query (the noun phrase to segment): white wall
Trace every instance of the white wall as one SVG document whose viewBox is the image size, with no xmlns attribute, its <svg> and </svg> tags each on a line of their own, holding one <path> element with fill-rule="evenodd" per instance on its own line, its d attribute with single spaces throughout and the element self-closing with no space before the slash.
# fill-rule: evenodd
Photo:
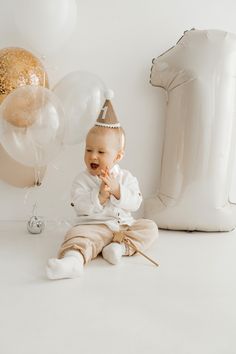
<svg viewBox="0 0 236 354">
<path fill-rule="evenodd" d="M 77 0 L 79 13 L 77 29 L 67 43 L 58 52 L 45 58 L 45 63 L 50 79 L 51 87 L 66 74 L 75 70 L 86 70 L 98 75 L 115 91 L 114 106 L 127 135 L 127 152 L 121 166 L 129 169 L 138 177 L 144 196 L 149 196 L 157 190 L 160 167 L 165 107 L 165 94 L 161 90 L 150 86 L 149 79 L 151 60 L 176 43 L 185 30 L 193 28 L 202 29 L 220 29 L 236 33 L 236 27 L 235 16 L 236 4 L 234 0 L 217 1 L 211 0 L 181 0 L 177 1 L 143 0 Z M 39 213 L 46 218 L 60 220 L 71 217 L 73 213 L 69 204 L 69 190 L 71 181 L 76 173 L 83 168 L 83 146 L 78 145 L 67 149 L 49 166 L 42 188 L 33 191 L 14 188 L 0 181 L 0 220 L 27 219 L 31 212 L 33 201 L 38 200 Z M 18 46 L 32 51 L 29 45 L 15 32 L 11 16 L 11 7 L 16 0 L 9 2 L 0 0 L 0 48 L 11 46 Z"/>
</svg>

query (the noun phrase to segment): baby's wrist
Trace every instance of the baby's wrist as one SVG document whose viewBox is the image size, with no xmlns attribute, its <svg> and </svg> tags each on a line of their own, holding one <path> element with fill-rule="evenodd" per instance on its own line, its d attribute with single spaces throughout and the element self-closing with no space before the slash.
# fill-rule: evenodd
<svg viewBox="0 0 236 354">
<path fill-rule="evenodd" d="M 120 198 L 120 186 L 117 186 L 119 187 L 115 189 L 112 193 L 112 194 L 118 201 Z"/>
</svg>

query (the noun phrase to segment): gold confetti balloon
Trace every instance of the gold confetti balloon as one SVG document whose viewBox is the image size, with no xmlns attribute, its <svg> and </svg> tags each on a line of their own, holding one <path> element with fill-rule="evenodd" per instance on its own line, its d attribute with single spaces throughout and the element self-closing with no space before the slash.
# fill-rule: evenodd
<svg viewBox="0 0 236 354">
<path fill-rule="evenodd" d="M 5 49 L 0 50 L 0 104 L 8 94 L 15 89 L 21 86 L 30 85 L 38 86 L 49 87 L 47 74 L 42 64 L 38 58 L 28 51 L 24 49 L 15 47 L 3 48 Z"/>
</svg>

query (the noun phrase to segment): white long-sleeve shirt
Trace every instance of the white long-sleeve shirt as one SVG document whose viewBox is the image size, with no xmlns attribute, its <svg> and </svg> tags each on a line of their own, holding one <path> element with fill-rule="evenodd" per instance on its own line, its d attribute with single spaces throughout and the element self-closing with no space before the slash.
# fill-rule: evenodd
<svg viewBox="0 0 236 354">
<path fill-rule="evenodd" d="M 110 172 L 112 172 L 114 176 L 120 185 L 120 199 L 118 200 L 113 196 L 103 205 L 101 205 L 98 197 L 100 188 L 101 180 L 99 177 L 91 175 L 87 170 L 82 172 L 77 175 L 72 185 L 71 195 L 73 204 L 77 215 L 75 224 L 105 224 L 113 231 L 119 231 L 119 226 L 125 224 L 131 226 L 134 221 L 131 212 L 138 210 L 142 201 L 142 197 L 137 180 L 129 171 L 121 169 L 119 165 L 115 165 Z"/>
</svg>

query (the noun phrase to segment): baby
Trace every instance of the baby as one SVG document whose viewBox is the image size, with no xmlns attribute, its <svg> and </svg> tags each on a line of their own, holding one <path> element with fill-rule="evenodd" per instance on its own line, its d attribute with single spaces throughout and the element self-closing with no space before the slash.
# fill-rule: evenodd
<svg viewBox="0 0 236 354">
<path fill-rule="evenodd" d="M 47 276 L 51 279 L 74 278 L 82 275 L 84 266 L 102 252 L 103 259 L 112 264 L 118 264 L 123 256 L 131 256 L 138 251 L 142 252 L 149 247 L 158 236 L 158 228 L 153 221 L 145 219 L 135 220 L 130 213 L 139 209 L 142 199 L 137 179 L 129 172 L 120 168 L 118 164 L 124 156 L 125 142 L 125 135 L 117 119 L 110 100 L 106 99 L 105 103 L 96 122 L 95 126 L 90 129 L 87 135 L 84 159 L 87 169 L 76 177 L 72 186 L 72 203 L 77 215 L 77 223 L 67 233 L 59 251 L 58 258 L 49 259 L 47 267 Z"/>
</svg>

